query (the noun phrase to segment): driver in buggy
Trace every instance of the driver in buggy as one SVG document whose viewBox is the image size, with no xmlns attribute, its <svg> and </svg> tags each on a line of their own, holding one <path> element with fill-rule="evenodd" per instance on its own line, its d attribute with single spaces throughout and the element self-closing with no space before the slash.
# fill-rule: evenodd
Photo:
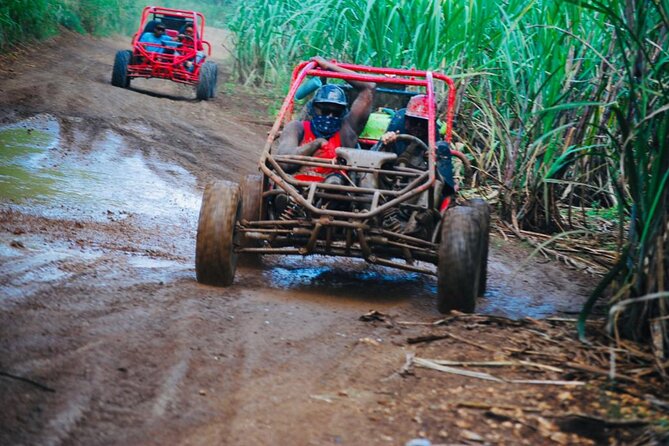
<svg viewBox="0 0 669 446">
<path fill-rule="evenodd" d="M 194 63 L 198 64 L 206 57 L 202 43 L 198 40 L 196 49 L 195 47 L 195 29 L 192 22 L 186 22 L 177 38 L 181 44 L 181 51 L 184 52 L 196 50 L 196 56 L 186 61 L 184 65 L 187 70 L 192 72 L 194 69 Z"/>
<path fill-rule="evenodd" d="M 160 23 L 155 23 L 152 31 L 147 31 L 142 34 L 138 42 L 145 43 L 146 51 L 162 54 L 166 51 L 164 47 L 175 47 L 179 45 L 179 43 L 175 42 L 173 38 L 166 35 L 166 28 L 164 24 Z M 150 28 L 148 24 L 146 28 Z"/>
<path fill-rule="evenodd" d="M 396 137 L 400 134 L 408 134 L 416 137 L 429 146 L 428 135 L 428 99 L 426 95 L 421 94 L 412 97 L 408 103 L 406 108 L 398 111 L 389 124 L 386 132 L 381 138 L 381 143 L 398 155 L 398 164 L 403 164 L 408 167 L 422 167 L 414 164 L 425 164 L 424 153 L 419 153 L 421 149 L 417 143 L 401 141 Z M 436 145 L 437 151 L 437 171 L 444 184 L 443 196 L 453 195 L 456 191 L 449 146 L 446 141 L 437 141 Z"/>
<path fill-rule="evenodd" d="M 293 121 L 286 125 L 279 139 L 277 150 L 279 155 L 290 155 L 313 156 L 330 160 L 336 158 L 336 149 L 340 147 L 356 147 L 358 136 L 362 131 L 371 113 L 374 93 L 376 86 L 373 82 L 348 81 L 359 93 L 348 110 L 346 95 L 342 88 L 331 84 L 326 84 L 320 87 L 309 104 L 311 119 L 303 121 Z M 343 184 L 344 180 L 336 169 L 302 166 L 294 177 L 299 180 L 320 182 L 324 181 Z M 347 73 L 352 71 L 340 67 L 320 57 L 313 57 L 313 61 L 325 70 Z M 283 168 L 288 172 L 297 170 L 297 165 L 287 165 Z"/>
</svg>

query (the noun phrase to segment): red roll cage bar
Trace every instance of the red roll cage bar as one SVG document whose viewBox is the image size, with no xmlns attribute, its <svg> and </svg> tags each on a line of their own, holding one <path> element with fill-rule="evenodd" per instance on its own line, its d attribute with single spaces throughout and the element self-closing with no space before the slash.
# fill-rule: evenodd
<svg viewBox="0 0 669 446">
<path fill-rule="evenodd" d="M 416 178 L 411 184 L 410 190 L 406 190 L 406 195 L 413 196 L 423 192 L 435 183 L 436 147 L 436 118 L 434 84 L 435 78 L 447 84 L 448 88 L 447 110 L 445 115 L 446 127 L 445 141 L 451 143 L 455 98 L 454 80 L 443 74 L 409 69 L 400 69 L 378 68 L 352 64 L 338 63 L 340 67 L 354 71 L 354 73 L 343 73 L 320 69 L 315 69 L 316 63 L 312 61 L 304 61 L 297 65 L 292 74 L 291 86 L 267 139 L 260 161 L 260 170 L 278 184 L 287 183 L 296 186 L 309 186 L 313 189 L 316 185 L 309 182 L 296 179 L 282 171 L 278 163 L 270 153 L 272 145 L 277 138 L 282 125 L 291 120 L 295 95 L 299 87 L 307 76 L 311 76 L 368 82 L 400 84 L 425 87 L 429 103 L 428 114 L 428 132 L 429 146 L 428 171 Z M 355 217 L 369 217 L 377 214 L 382 210 L 406 199 L 398 196 L 373 211 L 358 213 Z M 294 190 L 287 189 L 290 196 L 303 206 L 313 212 L 319 212 Z M 332 167 L 332 163 L 327 160 L 320 160 L 309 161 L 310 166 Z M 329 211 L 333 215 L 349 216 L 349 212 Z M 307 159 L 312 157 L 277 156 L 277 158 Z M 440 207 L 443 211 L 448 205 L 448 199 Z M 350 189 L 345 186 L 332 186 L 341 189 Z M 319 187 L 331 187 L 326 184 L 319 184 Z"/>
</svg>

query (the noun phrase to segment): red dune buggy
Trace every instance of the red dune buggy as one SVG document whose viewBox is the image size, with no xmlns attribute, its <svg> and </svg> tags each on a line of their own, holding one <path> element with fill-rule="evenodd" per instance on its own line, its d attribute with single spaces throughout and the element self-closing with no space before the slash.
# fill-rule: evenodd
<svg viewBox="0 0 669 446">
<path fill-rule="evenodd" d="M 132 50 L 124 50 L 116 53 L 111 80 L 112 85 L 123 88 L 129 88 L 132 78 L 160 78 L 195 86 L 197 99 L 205 100 L 214 97 L 217 83 L 217 64 L 205 59 L 211 55 L 211 44 L 203 39 L 205 23 L 205 17 L 198 12 L 149 6 L 144 8 L 138 30 L 132 38 Z M 161 37 L 152 37 L 157 27 L 160 31 Z M 194 31 L 189 34 L 184 31 L 190 26 Z"/>
<path fill-rule="evenodd" d="M 437 170 L 437 114 L 435 83 L 446 94 L 445 141 L 450 142 L 455 96 L 453 81 L 443 74 L 414 70 L 388 69 L 339 63 L 354 74 L 315 69 L 314 62 L 303 62 L 294 69 L 290 89 L 267 140 L 259 165 L 260 174 L 247 175 L 240 184 L 224 181 L 213 182 L 205 188 L 199 218 L 196 245 L 196 276 L 200 283 L 224 286 L 232 285 L 238 259 L 249 259 L 268 254 L 314 254 L 363 258 L 369 263 L 437 276 L 437 308 L 444 313 L 452 309 L 474 312 L 476 297 L 485 293 L 490 218 L 489 207 L 485 201 L 476 199 L 457 204 L 454 195 L 445 195 L 443 182 Z M 290 121 L 298 88 L 308 76 L 323 79 L 347 79 L 377 83 L 374 106 L 379 111 L 372 114 L 360 140 L 363 148 L 337 148 L 335 159 L 276 154 L 276 140 L 283 125 Z M 399 162 L 398 155 L 381 145 L 380 138 L 386 127 L 378 124 L 378 114 L 404 107 L 412 96 L 420 93 L 428 96 L 428 145 L 410 135 L 399 135 L 397 139 L 418 140 L 419 149 L 410 163 Z M 286 165 L 313 166 L 335 169 L 348 180 L 343 184 L 326 181 L 304 181 L 286 172 Z M 450 151 L 457 156 L 466 159 L 462 154 Z"/>
</svg>

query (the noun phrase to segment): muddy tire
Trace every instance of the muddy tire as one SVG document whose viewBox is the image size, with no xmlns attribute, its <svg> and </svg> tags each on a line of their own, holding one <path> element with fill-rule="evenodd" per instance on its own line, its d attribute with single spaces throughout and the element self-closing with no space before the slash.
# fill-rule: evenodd
<svg viewBox="0 0 669 446">
<path fill-rule="evenodd" d="M 481 264 L 481 270 L 479 280 L 479 288 L 478 290 L 479 296 L 483 296 L 487 289 L 487 269 L 489 245 L 490 221 L 490 207 L 485 200 L 479 198 L 475 198 L 467 201 L 464 205 L 476 209 L 479 213 L 480 220 L 479 221 L 482 245 Z"/>
<path fill-rule="evenodd" d="M 451 310 L 456 310 L 469 313 L 474 312 L 476 298 L 479 294 L 482 247 L 481 236 L 480 213 L 472 207 L 458 206 L 448 210 L 443 218 L 441 233 L 441 241 L 439 246 L 437 300 L 437 307 L 440 312 L 445 313 Z"/>
<path fill-rule="evenodd" d="M 236 269 L 238 256 L 234 249 L 236 244 L 235 225 L 241 216 L 242 204 L 238 185 L 227 181 L 218 181 L 208 185 L 204 191 L 199 218 L 196 242 L 196 275 L 198 282 L 211 285 L 222 286 L 228 286 L 232 284 Z"/>
<path fill-rule="evenodd" d="M 128 75 L 128 66 L 132 57 L 132 52 L 129 50 L 125 50 L 116 52 L 111 79 L 111 84 L 116 87 L 127 88 L 130 86 L 130 78 Z"/>
<path fill-rule="evenodd" d="M 196 98 L 202 100 L 206 100 L 214 97 L 215 95 L 217 79 L 217 66 L 214 62 L 206 61 L 202 66 L 200 70 L 200 78 L 196 90 Z"/>
<path fill-rule="evenodd" d="M 248 221 L 258 221 L 261 217 L 262 189 L 262 176 L 258 174 L 251 174 L 244 177 L 241 183 L 240 189 L 242 200 L 242 208 L 241 219 Z M 261 262 L 261 255 L 257 253 L 242 253 L 239 258 L 240 263 L 246 266 L 258 266 Z M 248 239 L 242 234 L 240 234 L 240 247 L 259 247 L 258 241 L 254 239 Z"/>
</svg>

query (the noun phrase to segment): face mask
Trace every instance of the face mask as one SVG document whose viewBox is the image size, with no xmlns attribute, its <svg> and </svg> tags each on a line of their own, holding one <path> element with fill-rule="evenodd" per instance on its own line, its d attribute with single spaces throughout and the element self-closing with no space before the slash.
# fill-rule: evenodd
<svg viewBox="0 0 669 446">
<path fill-rule="evenodd" d="M 324 116 L 316 115 L 312 117 L 311 123 L 312 131 L 316 137 L 328 139 L 333 136 L 336 132 L 340 130 L 342 123 L 342 118 L 340 117 Z"/>
</svg>

